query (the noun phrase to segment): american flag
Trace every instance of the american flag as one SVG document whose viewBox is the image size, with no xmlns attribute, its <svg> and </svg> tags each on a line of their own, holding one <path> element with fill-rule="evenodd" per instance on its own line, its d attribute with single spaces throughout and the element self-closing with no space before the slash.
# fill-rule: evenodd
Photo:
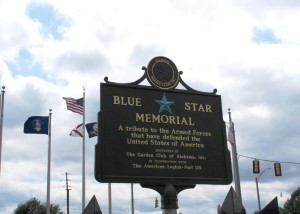
<svg viewBox="0 0 300 214">
<path fill-rule="evenodd" d="M 67 109 L 73 112 L 78 113 L 82 115 L 83 115 L 84 111 L 83 102 L 83 98 L 77 99 L 72 98 L 68 97 L 64 97 L 62 98 L 66 101 Z"/>
</svg>

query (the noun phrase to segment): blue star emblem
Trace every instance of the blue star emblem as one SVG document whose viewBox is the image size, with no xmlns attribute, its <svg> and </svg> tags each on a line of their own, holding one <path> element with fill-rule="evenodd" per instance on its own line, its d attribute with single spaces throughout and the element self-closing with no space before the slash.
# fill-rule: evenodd
<svg viewBox="0 0 300 214">
<path fill-rule="evenodd" d="M 170 106 L 176 102 L 172 101 L 168 101 L 166 96 L 164 92 L 162 99 L 163 100 L 153 100 L 160 105 L 159 113 L 160 113 L 165 110 L 171 114 L 172 114 Z"/>
</svg>

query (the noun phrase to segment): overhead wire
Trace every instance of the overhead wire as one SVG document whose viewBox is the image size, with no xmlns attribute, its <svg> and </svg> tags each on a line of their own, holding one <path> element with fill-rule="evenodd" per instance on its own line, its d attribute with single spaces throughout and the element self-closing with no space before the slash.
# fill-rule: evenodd
<svg viewBox="0 0 300 214">
<path fill-rule="evenodd" d="M 292 164 L 300 164 L 300 163 L 296 162 L 282 161 L 272 160 L 257 158 L 244 155 L 238 154 L 238 156 L 246 158 L 255 160 L 259 160 L 269 162 L 279 163 Z"/>
</svg>

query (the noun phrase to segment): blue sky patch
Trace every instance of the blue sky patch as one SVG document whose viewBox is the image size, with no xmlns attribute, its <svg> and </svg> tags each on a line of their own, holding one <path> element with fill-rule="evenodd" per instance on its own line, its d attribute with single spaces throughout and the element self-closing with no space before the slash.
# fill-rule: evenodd
<svg viewBox="0 0 300 214">
<path fill-rule="evenodd" d="M 59 15 L 51 5 L 43 4 L 38 4 L 40 5 L 34 4 L 32 4 L 28 6 L 27 11 L 29 17 L 34 20 L 38 20 L 41 24 L 42 25 L 41 32 L 43 36 L 45 36 L 52 35 L 56 40 L 60 40 L 62 38 L 62 34 L 61 29 L 66 26 L 68 25 L 68 23 L 66 19 Z"/>
<path fill-rule="evenodd" d="M 44 74 L 43 76 L 42 68 L 41 64 L 37 63 L 33 61 L 31 53 L 26 49 L 22 48 L 24 49 L 20 49 L 17 60 L 16 59 L 15 63 L 9 62 L 7 63 L 9 68 L 13 73 L 15 75 L 30 76 L 35 76 L 45 78 Z"/>
<path fill-rule="evenodd" d="M 254 28 L 253 30 L 253 34 L 252 41 L 253 41 L 259 44 L 262 43 L 272 44 L 276 44 L 280 43 L 280 40 L 277 38 L 272 30 L 273 29 L 268 28 L 264 29 Z"/>
</svg>

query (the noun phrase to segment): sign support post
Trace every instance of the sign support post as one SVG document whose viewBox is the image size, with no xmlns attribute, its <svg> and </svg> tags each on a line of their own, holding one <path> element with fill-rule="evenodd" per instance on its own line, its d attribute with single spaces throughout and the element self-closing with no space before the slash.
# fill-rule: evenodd
<svg viewBox="0 0 300 214">
<path fill-rule="evenodd" d="M 167 184 L 165 187 L 164 193 L 162 194 L 161 201 L 161 208 L 163 212 L 161 213 L 166 214 L 177 214 L 178 204 L 177 192 L 173 185 Z"/>
<path fill-rule="evenodd" d="M 178 203 L 178 197 L 177 197 L 180 192 L 186 189 L 194 188 L 197 185 L 175 185 L 171 184 L 159 185 L 154 185 L 142 184 L 140 185 L 144 188 L 149 188 L 154 190 L 158 192 L 161 196 L 161 204 L 162 214 L 177 214 L 177 209 L 179 208 Z"/>
</svg>

